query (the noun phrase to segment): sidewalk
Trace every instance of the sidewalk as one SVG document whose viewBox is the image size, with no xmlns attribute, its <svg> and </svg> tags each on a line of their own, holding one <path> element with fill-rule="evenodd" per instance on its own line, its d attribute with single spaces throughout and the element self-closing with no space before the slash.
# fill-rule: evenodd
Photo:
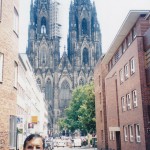
<svg viewBox="0 0 150 150">
<path fill-rule="evenodd" d="M 97 148 L 95 148 L 87 146 L 82 146 L 81 149 L 84 149 L 89 150 L 87 149 L 93 150 L 97 150 Z"/>
</svg>

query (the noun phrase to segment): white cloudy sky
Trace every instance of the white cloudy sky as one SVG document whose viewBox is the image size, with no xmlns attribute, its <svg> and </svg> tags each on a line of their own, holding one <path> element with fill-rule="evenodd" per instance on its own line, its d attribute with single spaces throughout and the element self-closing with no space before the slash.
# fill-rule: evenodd
<svg viewBox="0 0 150 150">
<path fill-rule="evenodd" d="M 91 0 L 92 2 L 94 1 L 96 6 L 97 14 L 100 25 L 102 36 L 102 46 L 103 52 L 106 52 L 118 31 L 122 23 L 130 10 L 150 10 L 150 0 Z M 20 52 L 23 53 L 26 51 L 28 34 L 29 15 L 30 9 L 30 1 L 32 0 L 20 0 L 20 14 L 19 12 L 20 20 L 20 37 L 19 35 L 20 41 Z M 68 24 L 68 14 L 70 2 L 72 0 L 60 0 L 61 4 L 61 8 L 62 10 L 60 14 L 61 18 L 62 30 L 61 49 L 61 53 L 62 53 L 64 48 L 62 47 L 67 44 Z"/>
</svg>

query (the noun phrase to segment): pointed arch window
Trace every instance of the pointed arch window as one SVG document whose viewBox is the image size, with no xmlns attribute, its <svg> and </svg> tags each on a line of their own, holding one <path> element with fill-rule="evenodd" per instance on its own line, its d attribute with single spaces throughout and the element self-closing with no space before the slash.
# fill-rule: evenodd
<svg viewBox="0 0 150 150">
<path fill-rule="evenodd" d="M 46 34 L 46 18 L 44 17 L 42 17 L 41 22 L 41 32 L 42 34 Z"/>
<path fill-rule="evenodd" d="M 84 35 L 88 33 L 87 26 L 87 20 L 84 18 L 82 21 L 82 34 L 84 34 Z"/>
<path fill-rule="evenodd" d="M 42 49 L 40 53 L 40 55 L 41 65 L 46 64 L 46 59 L 47 61 L 46 54 L 46 50 L 44 49 Z"/>
<path fill-rule="evenodd" d="M 84 84 L 84 80 L 81 78 L 79 81 L 79 85 L 83 86 Z"/>
<path fill-rule="evenodd" d="M 41 81 L 39 77 L 36 81 L 40 88 L 41 88 Z"/>
<path fill-rule="evenodd" d="M 84 48 L 83 53 L 83 63 L 84 65 L 89 64 L 89 56 L 88 49 L 86 48 Z"/>
<path fill-rule="evenodd" d="M 63 81 L 61 85 L 60 100 L 61 100 L 60 103 L 60 108 L 64 108 L 68 107 L 70 99 L 71 99 L 71 92 L 69 83 L 65 80 L 66 81 Z"/>
<path fill-rule="evenodd" d="M 46 82 L 45 91 L 45 98 L 48 100 L 52 100 L 53 98 L 53 89 L 52 84 L 50 79 L 48 78 Z"/>
</svg>

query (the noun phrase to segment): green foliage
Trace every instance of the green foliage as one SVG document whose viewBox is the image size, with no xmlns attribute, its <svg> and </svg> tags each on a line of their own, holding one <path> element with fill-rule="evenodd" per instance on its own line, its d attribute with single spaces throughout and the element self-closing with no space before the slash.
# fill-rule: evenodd
<svg viewBox="0 0 150 150">
<path fill-rule="evenodd" d="M 92 82 L 91 84 L 83 85 L 85 86 L 80 86 L 73 90 L 72 99 L 68 108 L 67 107 L 65 111 L 66 115 L 66 118 L 62 119 L 60 119 L 58 123 L 59 123 L 60 129 L 67 129 L 72 131 L 73 132 L 78 129 L 83 132 L 86 133 L 91 133 L 94 131 L 95 131 L 96 126 L 95 121 L 95 103 L 94 86 Z"/>
</svg>

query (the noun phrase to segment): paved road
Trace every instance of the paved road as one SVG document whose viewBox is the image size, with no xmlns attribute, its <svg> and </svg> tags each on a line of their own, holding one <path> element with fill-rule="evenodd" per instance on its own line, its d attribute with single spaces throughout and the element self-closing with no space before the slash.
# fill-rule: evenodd
<svg viewBox="0 0 150 150">
<path fill-rule="evenodd" d="M 97 148 L 93 149 L 95 148 L 82 147 L 81 148 L 79 147 L 74 147 L 76 148 L 72 147 L 73 148 L 65 147 L 57 147 L 59 148 L 55 147 L 54 150 L 97 150 Z"/>
</svg>

